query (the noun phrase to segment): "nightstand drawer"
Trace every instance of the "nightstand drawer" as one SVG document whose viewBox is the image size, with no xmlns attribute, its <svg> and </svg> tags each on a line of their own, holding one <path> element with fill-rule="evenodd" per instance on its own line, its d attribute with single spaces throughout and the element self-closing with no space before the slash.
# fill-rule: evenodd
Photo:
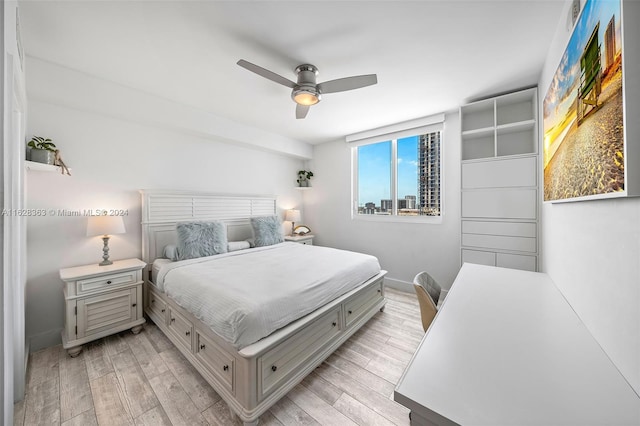
<svg viewBox="0 0 640 426">
<path fill-rule="evenodd" d="M 176 311 L 170 308 L 169 313 L 169 321 L 168 326 L 171 331 L 177 336 L 179 341 L 190 351 L 192 350 L 193 326 L 191 322 L 189 321 Z"/>
<path fill-rule="evenodd" d="M 298 236 L 294 235 L 286 236 L 285 235 L 284 240 L 288 242 L 292 242 L 304 245 L 313 245 L 313 240 L 315 236 L 312 234 L 305 234 L 307 235 Z"/>
<path fill-rule="evenodd" d="M 86 279 L 78 280 L 76 283 L 76 294 L 78 295 L 107 290 L 112 287 L 135 283 L 141 280 L 139 275 L 139 271 L 126 271 L 128 272 L 115 273 Z"/>
</svg>

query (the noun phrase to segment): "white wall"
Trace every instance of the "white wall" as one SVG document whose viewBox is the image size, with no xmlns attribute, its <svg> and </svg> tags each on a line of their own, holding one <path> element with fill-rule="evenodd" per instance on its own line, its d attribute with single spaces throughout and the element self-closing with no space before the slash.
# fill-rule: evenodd
<svg viewBox="0 0 640 426">
<path fill-rule="evenodd" d="M 224 193 L 277 195 L 279 209 L 301 207 L 301 192 L 294 190 L 296 175 L 303 163 L 296 151 L 293 156 L 267 151 L 261 147 L 216 140 L 215 135 L 200 137 L 203 133 L 177 127 L 169 131 L 164 125 L 121 119 L 118 111 L 111 111 L 106 107 L 101 111 L 81 110 L 78 100 L 87 93 L 76 95 L 75 91 L 91 89 L 94 83 L 87 77 L 76 86 L 65 83 L 65 98 L 59 99 L 47 92 L 49 86 L 62 84 L 60 79 L 48 77 L 41 69 L 52 65 L 30 58 L 27 77 L 30 113 L 27 134 L 51 137 L 61 150 L 63 158 L 72 171 L 72 176 L 30 170 L 27 177 L 27 202 L 29 208 L 77 210 L 105 208 L 128 209 L 130 214 L 125 217 L 126 234 L 112 236 L 110 243 L 110 253 L 112 260 L 141 256 L 140 203 L 139 189 L 188 189 Z M 61 268 L 99 262 L 102 255 L 101 237 L 86 238 L 86 217 L 54 216 L 49 214 L 45 217 L 30 218 L 28 224 L 28 276 L 26 318 L 27 337 L 31 338 L 32 350 L 59 343 L 63 320 L 63 294 L 57 270 Z M 165 101 L 108 82 L 95 80 L 95 85 L 118 92 L 123 109 L 130 108 L 134 99 L 137 106 L 154 108 L 154 103 L 165 102 L 164 109 L 173 107 Z M 84 76 L 58 67 L 53 77 L 80 79 Z M 236 137 L 253 136 L 256 129 L 248 129 L 243 136 L 241 127 L 236 127 Z M 297 144 L 303 152 L 306 144 Z M 176 106 L 182 113 L 185 108 Z"/>
<path fill-rule="evenodd" d="M 587 327 L 631 385 L 640 394 L 640 198 L 630 198 L 570 203 L 544 204 L 542 208 L 542 269 L 550 275 Z M 564 19 L 560 19 L 560 23 L 539 83 L 540 93 L 545 95 L 571 34 Z M 640 49 L 638 37 L 630 38 L 625 36 L 623 51 L 623 74 L 626 82 L 635 82 L 636 88 L 640 77 Z M 625 29 L 635 26 L 640 18 L 640 4 L 636 1 L 624 1 L 623 8 Z M 640 144 L 640 134 L 626 130 L 625 144 Z M 632 101 L 635 106 L 633 111 L 639 111 L 637 89 L 633 97 L 626 93 L 627 109 Z M 640 167 L 638 161 L 628 159 L 628 167 Z M 627 115 L 626 120 L 637 121 L 637 114 Z"/>
<path fill-rule="evenodd" d="M 0 407 L 0 418 L 6 424 L 13 421 L 13 413 L 12 406 L 13 398 L 10 389 L 5 393 L 5 384 L 12 389 L 13 384 L 9 377 L 5 378 L 5 371 L 8 371 L 11 359 L 8 353 L 9 349 L 9 345 L 5 344 L 4 331 L 4 324 L 0 328 L 0 379 L 2 383 L 2 387 L 0 387 L 0 396 L 2 400 Z M 5 59 L 5 41 L 4 28 L 5 22 L 4 7 L 0 7 L 0 20 L 3 24 L 3 31 L 0 31 L 0 42 L 3 54 L 0 58 L 0 91 L 3 101 L 0 107 L 0 113 L 2 117 L 2 129 L 4 136 L 5 128 L 5 88 L 6 82 Z M 0 214 L 0 272 L 2 275 L 2 285 L 3 289 L 0 293 L 0 317 L 5 323 L 5 313 L 9 308 L 5 305 L 4 288 L 8 284 L 4 282 L 5 271 L 4 256 L 4 229 L 5 223 L 4 216 Z M 0 164 L 0 198 L 2 201 L 2 207 L 5 207 L 4 198 L 5 187 L 4 170 L 4 160 Z M 0 146 L 0 152 L 3 158 L 6 156 L 5 151 L 4 142 Z"/>
<path fill-rule="evenodd" d="M 383 269 L 388 271 L 386 282 L 404 287 L 409 291 L 413 291 L 409 285 L 418 271 L 428 270 L 445 289 L 450 287 L 460 267 L 460 128 L 458 113 L 447 114 L 443 138 L 444 216 L 441 224 L 382 222 L 375 222 L 351 219 L 351 147 L 343 140 L 336 141 L 314 146 L 314 155 L 308 166 L 314 173 L 311 189 L 304 192 L 304 203 L 306 212 L 301 221 L 308 225 L 316 236 L 314 243 L 377 255 Z"/>
</svg>

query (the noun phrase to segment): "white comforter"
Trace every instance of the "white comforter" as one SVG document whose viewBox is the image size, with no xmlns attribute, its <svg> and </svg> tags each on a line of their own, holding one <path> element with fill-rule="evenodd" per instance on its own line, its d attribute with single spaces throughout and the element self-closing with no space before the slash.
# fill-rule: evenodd
<svg viewBox="0 0 640 426">
<path fill-rule="evenodd" d="M 369 255 L 324 247 L 287 243 L 275 245 L 171 263 L 162 267 L 158 274 L 156 285 L 178 304 L 193 314 L 216 333 L 239 349 L 249 345 L 344 294 L 381 271 L 377 258 Z"/>
</svg>

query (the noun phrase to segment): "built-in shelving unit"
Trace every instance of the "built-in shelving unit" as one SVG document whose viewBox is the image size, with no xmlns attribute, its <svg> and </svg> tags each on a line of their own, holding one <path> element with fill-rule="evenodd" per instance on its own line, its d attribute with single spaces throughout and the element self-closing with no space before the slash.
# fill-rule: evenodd
<svg viewBox="0 0 640 426">
<path fill-rule="evenodd" d="M 525 154 L 535 154 L 537 150 L 536 135 L 537 111 L 536 88 L 523 91 L 477 102 L 461 107 L 462 127 L 462 160 L 484 159 L 496 157 Z"/>
<path fill-rule="evenodd" d="M 462 262 L 476 263 L 537 271 L 538 246 L 537 242 L 538 228 L 538 160 L 537 89 L 533 88 L 464 105 L 460 108 L 462 152 L 462 227 L 461 256 Z"/>
</svg>

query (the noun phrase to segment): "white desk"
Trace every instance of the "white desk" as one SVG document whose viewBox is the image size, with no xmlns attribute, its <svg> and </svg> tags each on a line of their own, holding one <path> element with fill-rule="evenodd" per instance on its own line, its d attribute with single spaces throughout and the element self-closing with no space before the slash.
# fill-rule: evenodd
<svg viewBox="0 0 640 426">
<path fill-rule="evenodd" d="M 394 399 L 412 411 L 412 424 L 514 425 L 640 425 L 640 399 L 616 368 L 580 320 L 549 277 L 545 274 L 470 264 L 464 264 L 449 293 L 445 303 L 424 338 L 395 390 Z"/>
</svg>

